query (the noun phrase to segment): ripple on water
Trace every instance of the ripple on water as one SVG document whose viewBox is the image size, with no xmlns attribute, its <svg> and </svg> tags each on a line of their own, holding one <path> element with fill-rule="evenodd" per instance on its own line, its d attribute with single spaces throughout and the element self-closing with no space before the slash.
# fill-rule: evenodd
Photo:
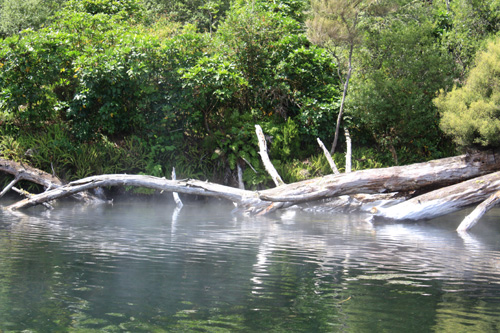
<svg viewBox="0 0 500 333">
<path fill-rule="evenodd" d="M 170 208 L 148 204 L 117 205 L 93 210 L 61 207 L 43 217 L 35 213 L 0 223 L 5 226 L 0 232 L 0 282 L 14 283 L 8 289 L 0 289 L 0 320 L 19 323 L 8 329 L 25 329 L 19 325 L 24 302 L 30 301 L 33 321 L 42 319 L 47 308 L 68 311 L 73 321 L 93 317 L 112 325 L 133 327 L 131 318 L 159 326 L 196 324 L 221 321 L 220 327 L 243 327 L 248 331 L 290 330 L 325 331 L 332 328 L 349 331 L 445 331 L 454 328 L 472 327 L 489 330 L 497 325 L 500 312 L 500 249 L 496 241 L 476 236 L 459 236 L 451 229 L 439 228 L 432 224 L 389 224 L 373 225 L 357 220 L 355 215 L 338 216 L 296 213 L 271 218 L 235 217 L 217 207 L 183 210 L 173 222 Z M 84 328 L 103 328 L 105 324 L 92 326 L 82 324 Z M 43 318 L 55 322 L 58 318 Z"/>
</svg>

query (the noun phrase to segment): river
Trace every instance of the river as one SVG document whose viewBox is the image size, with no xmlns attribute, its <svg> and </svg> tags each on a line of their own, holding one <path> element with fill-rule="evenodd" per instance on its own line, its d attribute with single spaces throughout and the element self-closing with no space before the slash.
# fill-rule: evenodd
<svg viewBox="0 0 500 333">
<path fill-rule="evenodd" d="M 88 206 L 72 202 L 59 203 L 52 212 L 36 207 L 21 213 L 0 212 L 0 331 L 57 332 L 190 332 L 475 332 L 499 332 L 500 326 L 500 210 L 492 210 L 469 234 L 461 235 L 454 231 L 464 216 L 463 212 L 430 221 L 411 223 L 367 222 L 366 215 L 313 213 L 296 210 L 280 212 L 268 217 L 248 217 L 231 215 L 232 206 L 221 203 L 188 204 L 179 212 L 174 212 L 174 207 L 157 201 L 120 199 L 111 204 Z"/>
</svg>

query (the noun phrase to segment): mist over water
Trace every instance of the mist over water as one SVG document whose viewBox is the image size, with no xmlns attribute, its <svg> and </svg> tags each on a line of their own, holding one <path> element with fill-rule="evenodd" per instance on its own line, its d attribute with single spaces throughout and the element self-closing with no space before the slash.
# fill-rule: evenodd
<svg viewBox="0 0 500 333">
<path fill-rule="evenodd" d="M 418 223 L 368 223 L 362 214 L 315 214 L 292 209 L 266 217 L 247 217 L 230 214 L 233 206 L 219 203 L 186 205 L 180 212 L 175 212 L 174 207 L 157 202 L 122 200 L 112 204 L 86 206 L 71 202 L 58 204 L 55 210 L 47 211 L 37 207 L 26 212 L 11 213 L 0 211 L 0 330 L 32 330 L 37 332 L 87 330 L 106 331 L 290 331 L 357 332 L 396 331 L 500 331 L 500 210 L 493 210 L 468 234 L 460 235 L 454 231 L 466 212 L 450 215 L 444 218 Z"/>
</svg>

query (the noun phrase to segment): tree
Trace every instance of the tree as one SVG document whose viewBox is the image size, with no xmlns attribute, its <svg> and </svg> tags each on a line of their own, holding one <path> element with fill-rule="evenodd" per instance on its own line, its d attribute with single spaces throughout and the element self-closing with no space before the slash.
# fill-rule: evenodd
<svg viewBox="0 0 500 333">
<path fill-rule="evenodd" d="M 500 146 L 500 37 L 488 44 L 487 50 L 480 52 L 477 58 L 475 67 L 471 70 L 463 87 L 456 87 L 447 94 L 442 90 L 434 102 L 442 113 L 440 125 L 443 131 L 454 139 L 459 146 L 496 147 Z"/>
<path fill-rule="evenodd" d="M 477 52 L 485 46 L 485 40 L 494 35 L 500 30 L 500 0 L 454 0 L 449 2 L 445 19 L 450 27 L 443 33 L 443 42 L 453 55 L 455 60 L 461 71 L 459 80 L 463 81 L 474 62 Z"/>
<path fill-rule="evenodd" d="M 448 89 L 457 76 L 456 69 L 452 56 L 442 44 L 440 37 L 436 35 L 436 24 L 434 20 L 434 8 L 427 3 L 412 2 L 382 19 L 378 18 L 365 22 L 363 48 L 359 53 L 359 69 L 352 78 L 353 83 L 349 101 L 348 114 L 353 118 L 353 122 L 362 132 L 369 133 L 378 146 L 391 153 L 394 163 L 406 163 L 441 156 L 445 141 L 439 127 L 439 114 L 432 101 L 438 89 Z"/>
<path fill-rule="evenodd" d="M 178 22 L 195 24 L 201 31 L 213 31 L 225 17 L 225 13 L 230 7 L 230 0 L 213 0 L 209 1 L 199 0 L 143 0 L 147 8 L 153 13 L 157 15 L 167 16 L 171 20 Z"/>
<path fill-rule="evenodd" d="M 66 0 L 51 0 L 47 1 L 41 0 L 25 0 L 21 1 L 15 0 L 0 0 L 0 33 L 11 35 L 19 32 L 24 29 L 29 28 L 39 29 L 50 17 Z"/>
<path fill-rule="evenodd" d="M 345 47 L 347 55 L 347 70 L 343 79 L 339 71 L 339 76 L 343 84 L 343 91 L 342 98 L 336 124 L 335 134 L 330 153 L 333 154 L 337 144 L 349 83 L 352 72 L 352 61 L 354 48 L 360 44 L 361 40 L 361 32 L 359 28 L 362 17 L 366 12 L 373 8 L 377 1 L 375 0 L 314 0 L 311 2 L 312 8 L 312 18 L 307 21 L 308 33 L 309 38 L 313 43 L 321 45 L 330 49 L 338 59 L 340 55 L 336 50 L 337 47 Z"/>
</svg>

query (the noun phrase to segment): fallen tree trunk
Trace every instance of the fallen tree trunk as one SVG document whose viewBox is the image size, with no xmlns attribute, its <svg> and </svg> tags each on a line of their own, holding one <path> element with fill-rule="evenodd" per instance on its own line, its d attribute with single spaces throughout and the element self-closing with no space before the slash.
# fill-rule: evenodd
<svg viewBox="0 0 500 333">
<path fill-rule="evenodd" d="M 375 217 L 396 220 L 414 220 L 429 219 L 437 217 L 460 210 L 470 205 L 478 203 L 485 200 L 492 194 L 500 190 L 500 172 L 496 172 L 488 175 L 479 177 L 450 186 L 439 189 L 413 198 L 396 205 L 386 208 L 374 208 L 372 211 Z"/>
<path fill-rule="evenodd" d="M 281 186 L 259 192 L 260 199 L 265 201 L 298 203 L 343 195 L 360 194 L 371 194 L 418 190 L 442 187 L 500 170 L 500 155 L 496 152 L 483 152 L 471 155 L 464 155 L 404 166 L 364 170 L 336 175 L 331 175 Z"/>
<path fill-rule="evenodd" d="M 57 177 L 42 170 L 13 161 L 0 158 L 0 171 L 10 174 L 14 176 L 14 180 L 5 187 L 0 194 L 0 198 L 11 189 L 18 182 L 23 180 L 31 182 L 42 186 L 46 189 L 56 188 L 64 185 L 64 183 Z M 78 200 L 91 201 L 100 201 L 101 199 L 88 192 L 82 192 L 78 193 L 75 193 L 74 198 Z"/>
<path fill-rule="evenodd" d="M 22 180 L 26 180 L 43 186 L 46 188 L 63 185 L 63 182 L 58 178 L 48 173 L 30 166 L 25 166 L 24 164 L 17 162 L 0 158 L 0 171 L 13 175 L 18 181 Z"/>
<path fill-rule="evenodd" d="M 470 214 L 466 216 L 457 229 L 457 231 L 462 232 L 468 231 L 471 228 L 481 219 L 483 215 L 500 202 L 500 191 L 497 191 L 476 207 Z"/>
<path fill-rule="evenodd" d="M 206 182 L 195 180 L 171 180 L 151 176 L 139 175 L 111 174 L 113 175 L 106 175 L 94 176 L 75 181 L 43 193 L 38 194 L 15 203 L 7 207 L 7 209 L 14 210 L 22 209 L 57 199 L 69 196 L 82 191 L 86 191 L 97 187 L 118 186 L 132 186 L 149 188 L 161 191 L 175 192 L 196 195 L 209 196 L 229 200 L 241 204 L 258 204 L 260 201 L 256 193 L 235 188 Z"/>
<path fill-rule="evenodd" d="M 259 192 L 249 191 L 196 180 L 181 180 L 175 181 L 157 177 L 137 175 L 104 175 L 85 178 L 20 201 L 8 207 L 13 210 L 25 208 L 99 187 L 118 186 L 134 186 L 150 188 L 162 191 L 167 191 L 221 198 L 237 203 L 239 209 L 251 214 L 266 214 L 278 209 L 288 207 L 301 202 L 311 201 L 344 195 L 363 194 L 375 194 L 395 192 L 407 192 L 451 184 L 496 171 L 500 169 L 500 156 L 494 152 L 484 152 L 472 155 L 465 155 L 406 166 L 367 170 L 360 171 L 338 175 L 332 175 L 282 186 L 272 189 Z M 474 191 L 481 191 L 492 194 L 490 187 L 474 187 Z M 477 199 L 473 199 L 469 204 L 484 200 L 484 195 Z M 469 197 L 473 198 L 475 194 L 468 192 Z M 395 219 L 400 216 L 394 213 Z M 423 214 L 420 218 L 426 218 Z"/>
</svg>

